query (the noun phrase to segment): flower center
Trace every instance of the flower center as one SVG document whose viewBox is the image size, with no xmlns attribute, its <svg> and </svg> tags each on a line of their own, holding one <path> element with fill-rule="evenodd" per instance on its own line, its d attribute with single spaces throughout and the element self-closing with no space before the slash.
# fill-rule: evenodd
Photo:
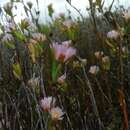
<svg viewBox="0 0 130 130">
<path fill-rule="evenodd" d="M 61 55 L 60 53 L 59 60 L 63 62 L 64 62 L 65 56 L 66 55 L 62 53 Z"/>
<path fill-rule="evenodd" d="M 53 118 L 56 119 L 57 119 L 61 116 L 60 115 L 58 112 L 54 112 L 53 114 Z"/>
</svg>

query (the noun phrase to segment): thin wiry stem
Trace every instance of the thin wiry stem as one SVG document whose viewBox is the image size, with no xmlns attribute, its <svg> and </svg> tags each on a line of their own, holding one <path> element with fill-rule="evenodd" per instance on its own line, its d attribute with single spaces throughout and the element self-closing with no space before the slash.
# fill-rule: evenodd
<svg viewBox="0 0 130 130">
<path fill-rule="evenodd" d="M 30 124 L 31 122 L 30 126 L 31 124 L 31 130 L 33 127 L 33 111 L 31 106 L 31 102 L 28 91 L 27 92 L 27 88 L 25 84 L 23 83 L 21 84 L 23 85 L 26 95 L 29 106 L 30 114 L 31 118 L 30 116 Z"/>
<path fill-rule="evenodd" d="M 11 97 L 6 89 L 4 89 L 4 92 L 7 97 L 8 97 L 11 104 L 15 110 L 16 115 L 15 113 L 14 118 L 14 119 L 13 123 L 14 121 L 13 125 L 13 129 L 15 129 L 16 125 L 16 117 L 17 119 L 20 127 L 21 125 L 19 117 L 20 119 L 20 117 L 18 109 L 16 105 L 15 106 L 15 102 L 14 104 L 11 98 Z M 8 122 L 10 123 L 12 122 Z M 10 125 L 11 125 L 12 124 L 10 124 Z M 11 128 L 11 127 L 10 126 L 10 128 Z"/>
<path fill-rule="evenodd" d="M 44 97 L 46 97 L 46 93 L 43 79 L 43 63 L 41 63 L 40 74 L 40 82 L 41 88 L 41 92 Z"/>
<path fill-rule="evenodd" d="M 98 119 L 99 126 L 99 130 L 105 129 L 104 128 L 104 126 L 102 122 L 101 121 L 98 110 L 96 103 L 95 96 L 94 98 L 94 93 L 90 82 L 86 73 L 85 68 L 83 65 L 82 67 L 85 79 L 86 84 L 88 87 L 90 91 L 90 97 L 93 107 L 94 112 L 96 116 Z"/>
<path fill-rule="evenodd" d="M 101 93 L 102 94 L 109 104 L 111 104 L 111 101 L 103 91 L 101 86 L 99 82 L 95 76 L 95 80 L 99 89 Z"/>
<path fill-rule="evenodd" d="M 43 118 L 42 117 L 39 105 L 39 102 L 36 97 L 36 94 L 33 88 L 32 91 L 28 88 L 27 89 L 29 93 L 30 93 L 36 104 L 36 109 L 38 116 L 39 119 L 38 120 L 36 124 L 35 129 L 37 129 L 39 122 L 40 124 L 41 129 L 42 129 L 46 130 L 45 129 L 43 126 L 43 125 L 45 121 Z M 43 119 L 43 123 L 42 120 L 42 118 Z"/>
<path fill-rule="evenodd" d="M 81 12 L 80 13 L 80 9 L 79 11 L 75 6 L 70 3 L 72 2 L 67 1 L 67 2 L 72 8 L 78 12 L 83 22 L 84 22 L 84 18 Z"/>
<path fill-rule="evenodd" d="M 75 130 L 74 129 L 71 122 L 70 118 L 67 112 L 67 111 L 64 110 L 65 114 L 67 118 L 67 120 L 71 128 L 71 130 Z M 63 109 L 64 109 L 61 97 L 60 98 L 60 94 L 58 97 L 60 104 L 62 108 Z"/>
</svg>

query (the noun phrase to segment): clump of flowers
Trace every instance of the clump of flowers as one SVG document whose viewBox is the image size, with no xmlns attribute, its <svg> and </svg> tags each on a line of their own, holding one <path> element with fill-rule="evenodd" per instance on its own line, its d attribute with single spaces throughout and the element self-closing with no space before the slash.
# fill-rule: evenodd
<svg viewBox="0 0 130 130">
<path fill-rule="evenodd" d="M 52 44 L 51 48 L 53 49 L 56 60 L 63 62 L 65 62 L 69 59 L 75 55 L 76 55 L 76 49 L 70 46 L 68 45 L 70 45 L 70 41 L 64 41 L 66 42 L 62 42 L 62 44 L 57 43 L 57 42 Z"/>
<path fill-rule="evenodd" d="M 116 40 L 119 36 L 119 32 L 115 30 L 113 30 L 107 33 L 107 38 L 113 39 Z"/>
<path fill-rule="evenodd" d="M 44 97 L 44 99 L 41 99 L 40 104 L 40 105 L 43 111 L 48 112 L 49 112 L 50 115 L 52 120 L 55 121 L 62 120 L 63 118 L 64 113 L 60 107 L 56 106 L 55 107 L 56 99 L 53 97 Z"/>
</svg>

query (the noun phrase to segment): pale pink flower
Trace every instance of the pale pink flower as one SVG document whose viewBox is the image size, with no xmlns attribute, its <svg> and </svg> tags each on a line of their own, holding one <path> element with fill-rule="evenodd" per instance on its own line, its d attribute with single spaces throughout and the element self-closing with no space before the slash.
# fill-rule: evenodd
<svg viewBox="0 0 130 130">
<path fill-rule="evenodd" d="M 95 65 L 94 65 L 90 67 L 89 72 L 90 73 L 94 75 L 96 75 L 99 71 L 99 67 Z"/>
<path fill-rule="evenodd" d="M 62 120 L 63 118 L 64 113 L 61 108 L 57 107 L 53 108 L 50 110 L 50 113 L 52 120 L 57 121 L 58 120 Z"/>
<path fill-rule="evenodd" d="M 14 40 L 13 36 L 11 34 L 7 33 L 3 36 L 2 41 L 3 42 L 9 42 Z"/>
<path fill-rule="evenodd" d="M 70 47 L 66 50 L 65 57 L 64 61 L 66 61 L 74 55 L 76 54 L 76 50 L 74 48 Z"/>
<path fill-rule="evenodd" d="M 66 77 L 66 73 L 64 74 L 58 78 L 57 82 L 60 84 L 63 84 L 65 81 Z"/>
<path fill-rule="evenodd" d="M 107 33 L 107 37 L 111 39 L 117 39 L 119 36 L 119 32 L 115 31 L 117 30 L 113 30 Z"/>
<path fill-rule="evenodd" d="M 40 103 L 41 107 L 44 111 L 50 111 L 51 107 L 54 107 L 55 105 L 56 99 L 53 97 L 44 97 L 44 99 L 41 99 Z"/>
<path fill-rule="evenodd" d="M 64 62 L 71 58 L 72 56 L 76 55 L 76 49 L 72 47 L 69 47 L 67 44 L 67 46 L 63 44 L 53 43 L 51 47 L 54 51 L 55 56 L 56 60 L 58 60 Z"/>
<path fill-rule="evenodd" d="M 68 19 L 64 21 L 63 24 L 65 27 L 70 28 L 72 27 L 74 23 L 71 19 Z"/>
</svg>

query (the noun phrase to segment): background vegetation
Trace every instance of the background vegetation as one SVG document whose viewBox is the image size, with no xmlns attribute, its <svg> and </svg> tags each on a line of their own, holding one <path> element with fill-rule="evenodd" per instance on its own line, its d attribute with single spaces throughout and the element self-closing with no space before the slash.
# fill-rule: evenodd
<svg viewBox="0 0 130 130">
<path fill-rule="evenodd" d="M 40 10 L 36 9 L 34 14 L 38 17 L 34 17 L 33 2 L 24 3 L 23 1 L 12 1 L 4 5 L 1 11 L 0 59 L 0 114 L 1 130 L 129 130 L 130 120 L 129 121 L 130 109 L 130 99 L 129 95 L 130 91 L 130 57 L 129 50 L 130 17 L 130 12 L 122 7 L 117 8 L 113 13 L 111 10 L 114 2 L 104 11 L 103 1 L 99 0 L 93 1 L 89 0 L 90 8 L 87 9 L 89 16 L 85 18 L 78 9 L 71 5 L 71 1 L 67 1 L 79 14 L 79 18 L 73 19 L 71 15 L 60 14 L 55 20 L 53 16 L 54 11 L 51 3 L 48 7 L 48 14 L 53 21 L 45 25 L 38 23 Z M 19 23 L 15 22 L 12 9 L 15 2 L 20 2 L 23 4 L 27 17 L 32 17 L 29 19 L 25 18 Z M 57 110 L 54 117 L 52 110 L 57 107 L 58 106 L 58 115 L 57 117 Z M 65 45 L 62 51 L 57 49 L 57 45 L 62 48 L 63 44 Z M 77 53 L 72 54 L 72 50 L 71 49 Z M 51 102 L 48 100 L 44 100 L 50 98 Z M 68 60 L 64 60 L 66 56 Z"/>
</svg>

